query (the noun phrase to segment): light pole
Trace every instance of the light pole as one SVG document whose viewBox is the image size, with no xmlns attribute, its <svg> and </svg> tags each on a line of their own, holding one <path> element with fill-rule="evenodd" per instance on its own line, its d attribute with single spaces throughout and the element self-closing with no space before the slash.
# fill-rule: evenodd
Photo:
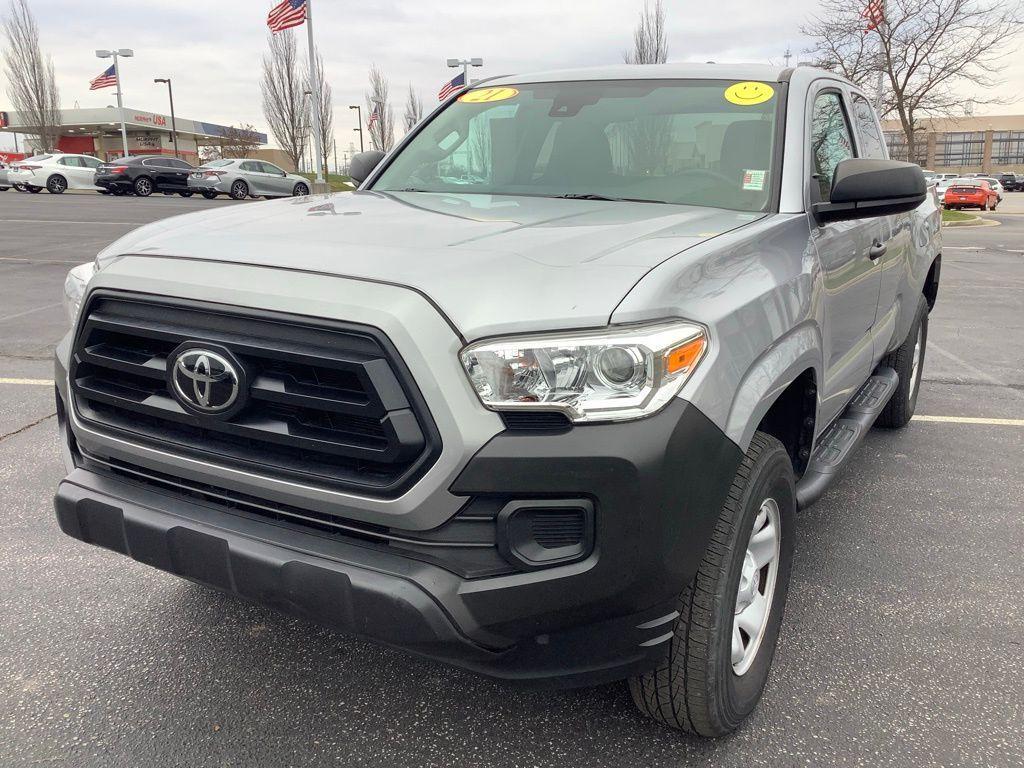
<svg viewBox="0 0 1024 768">
<path fill-rule="evenodd" d="M 173 96 L 171 78 L 155 78 L 153 83 L 166 83 L 168 90 L 170 104 L 170 108 L 172 136 L 175 158 L 179 158 L 178 142 L 176 132 L 176 126 Z"/>
<path fill-rule="evenodd" d="M 360 152 L 364 152 L 363 131 L 361 117 L 361 107 L 358 105 L 349 105 L 349 110 L 353 109 L 357 110 L 358 127 L 353 130 L 359 133 L 360 143 Z"/>
<path fill-rule="evenodd" d="M 464 81 L 464 86 L 468 88 L 470 84 L 468 71 L 470 66 L 475 67 L 483 67 L 483 58 L 475 57 L 470 59 L 457 59 L 453 58 L 447 59 L 447 67 L 454 68 L 461 66 L 463 67 Z"/>
<path fill-rule="evenodd" d="M 117 102 L 121 126 L 121 132 L 124 157 L 129 156 L 122 98 L 121 81 L 119 73 L 118 57 L 131 57 L 135 54 L 132 49 L 124 49 L 100 50 L 96 50 L 95 55 L 99 58 L 113 58 L 113 64 L 117 90 L 116 91 Z"/>
<path fill-rule="evenodd" d="M 314 164 L 313 151 L 313 146 L 314 138 L 313 131 L 319 128 L 311 123 L 310 140 L 310 170 L 312 173 Z M 312 103 L 313 97 L 313 92 L 310 90 L 305 90 L 304 95 L 310 103 Z M 320 172 L 319 169 L 316 173 L 316 179 L 320 181 Z"/>
</svg>

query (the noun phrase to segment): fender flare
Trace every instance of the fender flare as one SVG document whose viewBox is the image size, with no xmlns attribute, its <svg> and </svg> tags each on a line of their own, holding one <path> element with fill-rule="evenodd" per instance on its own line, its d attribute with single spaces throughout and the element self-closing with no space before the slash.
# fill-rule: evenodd
<svg viewBox="0 0 1024 768">
<path fill-rule="evenodd" d="M 744 375 L 733 399 L 726 425 L 726 434 L 740 446 L 741 450 L 746 451 L 758 426 L 778 397 L 801 373 L 810 368 L 814 371 L 815 380 L 819 386 L 822 380 L 822 363 L 821 340 L 819 329 L 810 321 L 798 326 L 776 342 L 753 362 Z"/>
</svg>

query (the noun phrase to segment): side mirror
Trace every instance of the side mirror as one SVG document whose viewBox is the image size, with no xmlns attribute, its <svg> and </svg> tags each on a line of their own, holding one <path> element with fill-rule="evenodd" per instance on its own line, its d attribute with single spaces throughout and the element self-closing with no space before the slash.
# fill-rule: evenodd
<svg viewBox="0 0 1024 768">
<path fill-rule="evenodd" d="M 385 156 L 383 152 L 372 150 L 354 155 L 350 163 L 350 167 L 349 174 L 350 178 L 358 184 L 362 183 Z"/>
<path fill-rule="evenodd" d="M 834 173 L 829 201 L 813 205 L 812 209 L 817 222 L 823 223 L 897 214 L 914 210 L 927 198 L 927 187 L 922 170 L 915 164 L 890 160 L 870 159 L 849 159 L 838 163 Z"/>
</svg>

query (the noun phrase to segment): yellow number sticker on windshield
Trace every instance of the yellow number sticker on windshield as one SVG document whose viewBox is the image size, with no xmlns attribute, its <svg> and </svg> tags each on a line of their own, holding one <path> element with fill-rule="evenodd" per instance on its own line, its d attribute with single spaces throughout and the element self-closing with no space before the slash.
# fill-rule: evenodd
<svg viewBox="0 0 1024 768">
<path fill-rule="evenodd" d="M 766 83 L 748 81 L 734 84 L 728 87 L 724 93 L 724 98 L 730 103 L 743 106 L 760 104 L 768 101 L 774 96 L 774 89 Z"/>
<path fill-rule="evenodd" d="M 502 101 L 513 98 L 519 94 L 518 89 L 509 87 L 494 87 L 488 88 L 475 89 L 467 92 L 458 97 L 458 101 L 469 103 L 488 103 Z"/>
</svg>

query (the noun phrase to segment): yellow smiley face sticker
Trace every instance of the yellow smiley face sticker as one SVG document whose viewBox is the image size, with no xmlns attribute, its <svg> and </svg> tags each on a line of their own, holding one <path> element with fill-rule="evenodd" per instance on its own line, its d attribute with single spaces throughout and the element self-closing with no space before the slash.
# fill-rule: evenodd
<svg viewBox="0 0 1024 768">
<path fill-rule="evenodd" d="M 766 83 L 748 81 L 734 84 L 728 87 L 724 93 L 724 98 L 731 103 L 742 106 L 755 105 L 769 101 L 774 96 L 774 89 Z"/>
<path fill-rule="evenodd" d="M 467 92 L 458 97 L 458 101 L 468 103 L 489 103 L 503 101 L 513 98 L 519 94 L 518 89 L 510 87 L 494 87 L 488 88 L 475 89 Z"/>
</svg>

